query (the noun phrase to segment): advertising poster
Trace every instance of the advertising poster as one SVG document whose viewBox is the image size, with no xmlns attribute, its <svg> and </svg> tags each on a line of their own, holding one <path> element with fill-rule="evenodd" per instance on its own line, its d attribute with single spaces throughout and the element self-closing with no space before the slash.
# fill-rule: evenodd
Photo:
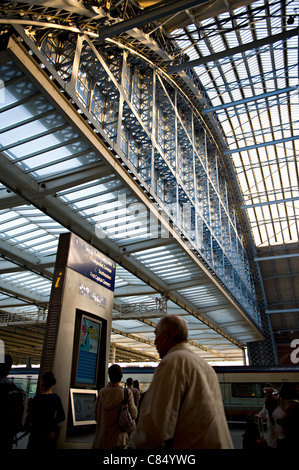
<svg viewBox="0 0 299 470">
<path fill-rule="evenodd" d="M 96 381 L 96 376 L 98 356 L 101 327 L 101 322 L 93 320 L 93 319 L 83 316 L 82 319 L 80 335 L 79 356 L 76 381 L 78 383 L 95 385 Z"/>
</svg>

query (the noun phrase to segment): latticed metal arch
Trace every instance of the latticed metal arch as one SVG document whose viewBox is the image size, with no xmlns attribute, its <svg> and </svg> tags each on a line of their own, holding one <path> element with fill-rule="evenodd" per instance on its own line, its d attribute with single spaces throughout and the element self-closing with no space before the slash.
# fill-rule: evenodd
<svg viewBox="0 0 299 470">
<path fill-rule="evenodd" d="M 222 162 L 222 158 L 216 143 L 182 91 L 157 68 L 148 63 L 148 59 L 119 48 L 114 44 L 101 49 L 87 37 L 78 35 L 75 43 L 73 37 L 61 39 L 59 35 L 51 34 L 44 37 L 38 49 L 44 56 L 44 65 L 52 64 L 71 98 L 91 120 L 97 130 L 159 205 L 163 212 L 187 238 L 189 242 L 228 290 L 254 321 L 260 324 L 259 307 L 251 274 L 242 231 L 236 221 L 235 200 L 230 196 L 233 192 Z M 155 103 L 151 108 L 149 102 Z"/>
</svg>

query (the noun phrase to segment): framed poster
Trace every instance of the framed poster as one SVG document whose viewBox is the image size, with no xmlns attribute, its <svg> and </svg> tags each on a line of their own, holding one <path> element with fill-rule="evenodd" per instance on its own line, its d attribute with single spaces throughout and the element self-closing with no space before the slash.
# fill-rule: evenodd
<svg viewBox="0 0 299 470">
<path fill-rule="evenodd" d="M 74 386 L 85 386 L 93 388 L 97 386 L 97 377 L 99 366 L 99 361 L 102 327 L 102 321 L 85 312 L 77 310 L 77 317 L 75 337 L 74 366 L 75 377 L 73 382 Z"/>
</svg>

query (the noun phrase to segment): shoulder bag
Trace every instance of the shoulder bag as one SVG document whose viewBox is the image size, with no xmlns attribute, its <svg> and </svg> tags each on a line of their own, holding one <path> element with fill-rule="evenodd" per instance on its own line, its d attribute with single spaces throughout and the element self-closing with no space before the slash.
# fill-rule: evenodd
<svg viewBox="0 0 299 470">
<path fill-rule="evenodd" d="M 125 431 L 129 433 L 133 431 L 135 428 L 135 422 L 132 417 L 129 410 L 128 397 L 128 391 L 126 387 L 125 386 L 124 393 L 124 398 L 122 403 L 121 408 L 119 419 L 119 424 L 121 428 Z"/>
</svg>

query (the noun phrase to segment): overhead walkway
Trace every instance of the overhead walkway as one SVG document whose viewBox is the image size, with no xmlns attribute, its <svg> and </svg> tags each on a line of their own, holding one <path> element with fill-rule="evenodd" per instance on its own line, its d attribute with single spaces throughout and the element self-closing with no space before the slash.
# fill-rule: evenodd
<svg viewBox="0 0 299 470">
<path fill-rule="evenodd" d="M 63 45 L 49 34 L 39 48 L 21 27 L 16 27 L 16 35 L 8 38 L 6 49 L 0 53 L 0 71 L 4 86 L 4 98 L 1 103 L 1 152 L 0 156 L 1 206 L 0 218 L 2 226 L 1 245 L 3 256 L 1 261 L 3 290 L 9 296 L 14 289 L 19 301 L 6 311 L 23 310 L 24 322 L 28 303 L 30 312 L 47 307 L 59 234 L 68 231 L 74 232 L 117 262 L 114 318 L 111 342 L 113 348 L 133 351 L 139 358 L 157 360 L 154 344 L 154 328 L 159 317 L 167 313 L 183 315 L 188 324 L 190 345 L 199 354 L 209 360 L 242 360 L 246 344 L 264 339 L 258 301 L 247 255 L 246 234 L 238 220 L 238 205 L 216 141 L 180 87 L 137 53 L 113 43 L 103 51 L 97 50 L 88 35 L 77 34 Z M 0 301 L 0 309 L 5 312 L 5 294 Z M 136 74 L 135 63 L 142 72 L 142 79 Z M 21 282 L 28 275 L 28 284 Z"/>
</svg>

